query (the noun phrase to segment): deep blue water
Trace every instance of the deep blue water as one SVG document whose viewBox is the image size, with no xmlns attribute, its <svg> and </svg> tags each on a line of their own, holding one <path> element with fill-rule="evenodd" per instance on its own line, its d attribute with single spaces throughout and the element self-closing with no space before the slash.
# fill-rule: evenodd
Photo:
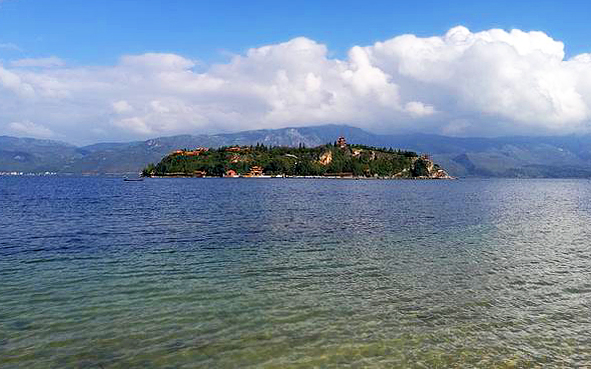
<svg viewBox="0 0 591 369">
<path fill-rule="evenodd" d="M 494 180 L 410 181 L 278 179 L 154 179 L 129 183 L 115 178 L 0 177 L 0 368 L 31 368 L 354 367 L 444 367 L 591 366 L 591 180 Z"/>
</svg>

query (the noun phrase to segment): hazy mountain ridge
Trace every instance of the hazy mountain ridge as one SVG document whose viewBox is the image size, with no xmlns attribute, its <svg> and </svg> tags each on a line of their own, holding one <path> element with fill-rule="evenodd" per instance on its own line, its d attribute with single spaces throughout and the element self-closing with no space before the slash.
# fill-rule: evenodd
<svg viewBox="0 0 591 369">
<path fill-rule="evenodd" d="M 208 135 L 182 135 L 125 143 L 101 143 L 80 147 L 57 141 L 0 136 L 0 171 L 50 172 L 81 174 L 130 173 L 138 172 L 148 163 L 155 163 L 174 150 L 185 148 L 264 144 L 270 146 L 297 146 L 301 144 L 311 147 L 333 142 L 339 135 L 344 135 L 349 142 L 373 146 L 405 149 L 432 155 L 433 159 L 452 175 L 462 177 L 469 176 L 492 177 L 591 177 L 591 136 L 533 137 L 461 138 L 425 134 L 387 135 L 374 134 L 355 127 L 339 125 L 323 125 L 310 127 L 247 131 L 235 133 Z"/>
</svg>

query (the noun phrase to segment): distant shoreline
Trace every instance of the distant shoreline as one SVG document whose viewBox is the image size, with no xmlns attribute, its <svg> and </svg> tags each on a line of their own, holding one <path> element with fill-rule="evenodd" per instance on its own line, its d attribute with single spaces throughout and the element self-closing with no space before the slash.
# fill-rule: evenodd
<svg viewBox="0 0 591 369">
<path fill-rule="evenodd" d="M 234 177 L 224 176 L 205 176 L 181 175 L 170 175 L 166 176 L 148 176 L 139 178 L 150 178 L 154 179 L 171 178 L 184 178 L 207 179 L 217 178 L 236 179 L 331 179 L 354 180 L 443 180 L 454 180 L 458 177 L 439 178 L 427 177 L 375 177 L 353 176 L 269 176 L 265 175 L 261 176 L 238 176 Z M 53 172 L 49 173 L 36 173 L 14 172 L 2 172 L 0 177 L 105 177 L 114 178 L 127 177 L 131 175 L 137 176 L 136 172 L 118 173 L 57 173 Z"/>
<path fill-rule="evenodd" d="M 442 178 L 424 177 L 373 177 L 351 176 L 350 177 L 344 176 L 280 176 L 282 177 L 274 176 L 245 176 L 229 177 L 207 176 L 200 177 L 188 175 L 185 176 L 181 175 L 172 175 L 170 176 L 149 176 L 144 178 L 160 179 L 171 178 L 183 178 L 206 179 L 220 178 L 229 179 L 305 179 L 327 179 L 350 180 L 456 180 L 459 178 L 453 177 Z"/>
</svg>

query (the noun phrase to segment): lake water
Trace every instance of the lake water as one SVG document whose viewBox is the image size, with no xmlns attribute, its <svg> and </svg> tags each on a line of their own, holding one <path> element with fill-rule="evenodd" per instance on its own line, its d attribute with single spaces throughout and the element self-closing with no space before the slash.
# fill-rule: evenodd
<svg viewBox="0 0 591 369">
<path fill-rule="evenodd" d="M 591 180 L 497 180 L 407 181 L 271 179 L 154 179 L 131 183 L 113 178 L 0 177 L 0 368 L 41 368 L 344 367 L 450 367 L 591 366 Z"/>
</svg>

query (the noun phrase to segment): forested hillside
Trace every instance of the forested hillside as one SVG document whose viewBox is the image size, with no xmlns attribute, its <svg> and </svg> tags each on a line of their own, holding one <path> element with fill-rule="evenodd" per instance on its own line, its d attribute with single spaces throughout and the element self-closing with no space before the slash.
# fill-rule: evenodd
<svg viewBox="0 0 591 369">
<path fill-rule="evenodd" d="M 172 176 L 185 175 L 210 176 L 239 175 L 247 176 L 268 175 L 307 176 L 325 176 L 329 175 L 340 176 L 373 177 L 396 177 L 403 178 L 448 176 L 443 170 L 426 157 L 419 157 L 415 152 L 390 149 L 382 149 L 361 145 L 348 145 L 340 143 L 334 143 L 311 148 L 301 145 L 296 148 L 281 146 L 267 146 L 263 145 L 226 147 L 215 149 L 200 148 L 193 150 L 179 150 L 165 157 L 156 165 L 150 165 L 143 170 L 144 176 Z"/>
</svg>

